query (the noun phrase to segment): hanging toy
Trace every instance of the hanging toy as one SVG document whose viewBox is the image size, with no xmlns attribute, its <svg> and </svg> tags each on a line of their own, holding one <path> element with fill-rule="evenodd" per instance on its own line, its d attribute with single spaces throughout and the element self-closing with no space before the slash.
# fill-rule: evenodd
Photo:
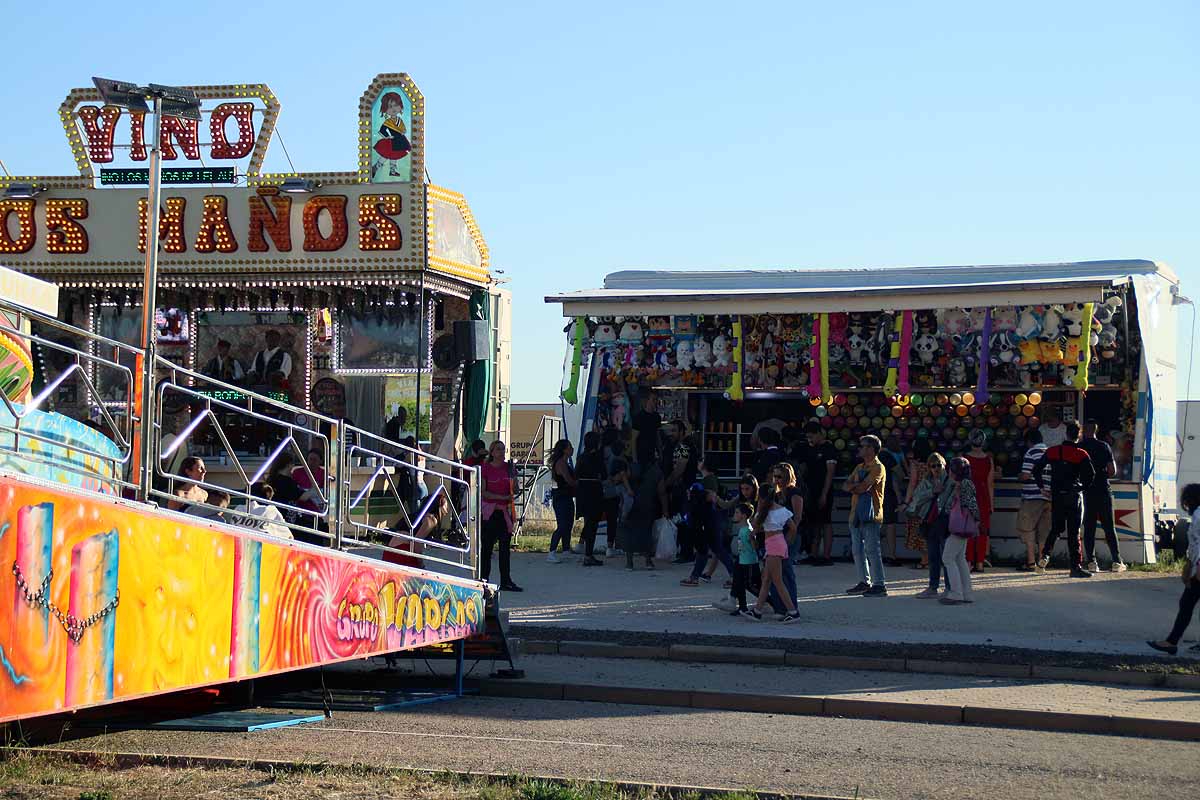
<svg viewBox="0 0 1200 800">
<path fill-rule="evenodd" d="M 897 394 L 898 382 L 899 358 L 900 353 L 903 322 L 903 315 L 896 315 L 893 321 L 893 330 L 889 337 L 889 346 L 886 378 L 884 386 L 884 395 L 891 398 Z"/>
<path fill-rule="evenodd" d="M 730 400 L 739 401 L 744 400 L 743 377 L 743 349 L 742 324 L 739 317 L 734 317 L 732 328 L 733 343 L 732 352 L 733 371 L 731 377 L 731 382 L 726 395 Z"/>
<path fill-rule="evenodd" d="M 914 327 L 914 312 L 910 310 L 902 312 L 902 324 L 901 328 L 897 388 L 900 395 L 907 396 L 911 390 L 909 369 L 911 356 Z"/>
<path fill-rule="evenodd" d="M 819 316 L 820 336 L 820 359 L 819 364 L 821 375 L 821 382 L 822 398 L 827 405 L 833 402 L 833 397 L 830 389 L 829 372 L 830 348 L 830 315 L 822 312 Z"/>
<path fill-rule="evenodd" d="M 992 311 L 989 307 L 985 312 L 982 325 L 982 331 L 979 344 L 979 359 L 978 376 L 976 392 L 976 403 L 985 404 L 989 402 L 988 378 L 990 363 L 990 343 L 993 324 Z"/>
<path fill-rule="evenodd" d="M 574 342 L 570 378 L 567 388 L 560 395 L 563 401 L 569 405 L 575 405 L 578 401 L 578 387 L 580 375 L 584 334 L 586 323 L 584 317 L 576 317 L 573 323 Z"/>
<path fill-rule="evenodd" d="M 1076 366 L 1073 382 L 1074 387 L 1081 391 L 1086 391 L 1088 386 L 1091 343 L 1091 329 L 1094 312 L 1094 304 L 1089 302 L 1083 305 L 1081 325 L 1078 340 L 1079 360 Z"/>
<path fill-rule="evenodd" d="M 810 372 L 810 381 L 808 389 L 809 398 L 818 398 L 822 396 L 822 383 L 821 354 L 822 350 L 821 321 L 825 314 L 819 314 L 813 320 L 813 337 L 810 352 L 810 357 L 812 368 Z"/>
</svg>

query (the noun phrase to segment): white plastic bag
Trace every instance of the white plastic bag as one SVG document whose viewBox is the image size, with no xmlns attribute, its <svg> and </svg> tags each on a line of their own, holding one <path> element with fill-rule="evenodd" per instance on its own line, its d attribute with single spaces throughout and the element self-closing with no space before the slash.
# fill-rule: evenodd
<svg viewBox="0 0 1200 800">
<path fill-rule="evenodd" d="M 669 560 L 675 557 L 677 550 L 677 526 L 667 518 L 660 518 L 654 524 L 652 530 L 655 542 L 655 557 L 662 560 Z"/>
</svg>

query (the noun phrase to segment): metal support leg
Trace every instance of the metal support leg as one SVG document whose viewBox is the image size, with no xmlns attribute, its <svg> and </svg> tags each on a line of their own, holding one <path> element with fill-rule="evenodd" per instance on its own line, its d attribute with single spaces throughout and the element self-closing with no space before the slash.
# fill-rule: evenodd
<svg viewBox="0 0 1200 800">
<path fill-rule="evenodd" d="M 460 638 L 455 643 L 456 668 L 455 677 L 455 693 L 456 697 L 462 697 L 464 693 L 463 685 L 464 681 L 465 647 L 465 640 Z"/>
</svg>

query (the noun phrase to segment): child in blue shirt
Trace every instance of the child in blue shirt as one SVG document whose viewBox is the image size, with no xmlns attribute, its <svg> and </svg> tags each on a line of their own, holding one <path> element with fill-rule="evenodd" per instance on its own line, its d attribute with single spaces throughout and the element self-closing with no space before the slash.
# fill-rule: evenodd
<svg viewBox="0 0 1200 800">
<path fill-rule="evenodd" d="M 755 512 L 751 504 L 743 502 L 734 507 L 732 519 L 733 525 L 733 545 L 736 552 L 736 560 L 733 581 L 732 595 L 737 602 L 738 608 L 731 612 L 731 616 L 750 616 L 746 601 L 746 589 L 753 581 L 753 573 L 758 569 L 759 559 L 751 523 Z"/>
</svg>

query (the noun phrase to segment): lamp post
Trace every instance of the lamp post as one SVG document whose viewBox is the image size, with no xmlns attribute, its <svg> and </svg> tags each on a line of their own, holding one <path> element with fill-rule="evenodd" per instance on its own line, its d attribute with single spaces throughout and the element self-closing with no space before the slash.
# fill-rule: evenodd
<svg viewBox="0 0 1200 800">
<path fill-rule="evenodd" d="M 149 157 L 149 184 L 147 202 L 147 229 L 142 306 L 142 347 L 144 355 L 140 373 L 141 399 L 139 410 L 140 435 L 136 438 L 141 468 L 139 476 L 139 498 L 150 502 L 154 474 L 151 429 L 152 424 L 155 369 L 155 317 L 158 264 L 161 181 L 161 116 L 166 115 L 200 120 L 200 103 L 194 92 L 188 89 L 151 84 L 144 87 L 132 83 L 93 77 L 93 81 L 105 104 L 124 108 L 132 112 L 149 113 L 148 98 L 153 102 L 153 123 Z"/>
</svg>

